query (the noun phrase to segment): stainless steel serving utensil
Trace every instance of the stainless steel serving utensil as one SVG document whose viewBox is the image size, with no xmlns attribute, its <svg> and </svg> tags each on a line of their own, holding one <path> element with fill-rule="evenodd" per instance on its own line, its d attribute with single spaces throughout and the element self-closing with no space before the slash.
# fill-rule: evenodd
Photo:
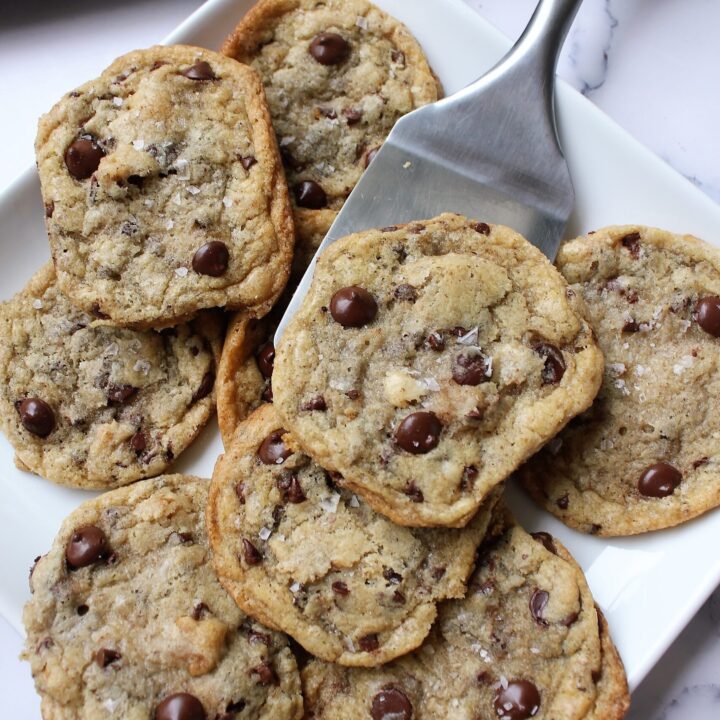
<svg viewBox="0 0 720 720">
<path fill-rule="evenodd" d="M 554 108 L 555 70 L 560 49 L 582 0 L 541 0 L 523 34 L 506 56 L 484 76 L 456 94 L 410 113 L 399 120 L 344 205 L 319 248 L 318 254 L 330 243 L 353 232 L 428 218 L 450 210 L 485 222 L 505 224 L 517 230 L 553 260 L 575 200 L 567 165 L 558 141 Z M 276 345 L 289 319 L 294 315 L 310 285 L 316 260 L 312 260 L 279 325 L 275 338 Z"/>
</svg>

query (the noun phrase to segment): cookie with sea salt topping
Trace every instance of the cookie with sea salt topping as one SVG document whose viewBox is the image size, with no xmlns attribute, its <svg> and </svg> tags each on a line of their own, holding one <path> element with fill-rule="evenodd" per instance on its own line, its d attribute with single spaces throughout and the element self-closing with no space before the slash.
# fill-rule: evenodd
<svg viewBox="0 0 720 720">
<path fill-rule="evenodd" d="M 693 237 L 642 226 L 631 225 L 608 227 L 565 244 L 558 257 L 558 266 L 573 290 L 583 298 L 607 364 L 602 388 L 593 406 L 575 420 L 523 468 L 520 477 L 537 502 L 571 527 L 601 535 L 628 535 L 676 525 L 720 505 L 720 417 L 715 410 L 720 394 L 720 251 Z"/>
<path fill-rule="evenodd" d="M 52 263 L 48 262 L 13 299 L 0 305 L 0 425 L 16 451 L 16 464 L 56 483 L 77 487 L 105 489 L 162 473 L 195 438 L 214 410 L 213 384 L 222 341 L 222 322 L 217 311 L 203 311 L 194 321 L 162 331 L 115 328 L 95 321 L 90 315 L 73 307 L 67 297 L 59 291 Z"/>
<path fill-rule="evenodd" d="M 265 628 L 242 613 L 218 581 L 212 569 L 203 519 L 209 482 L 189 476 L 167 475 L 103 494 L 84 503 L 65 520 L 48 554 L 39 559 L 31 574 L 32 596 L 23 613 L 27 637 L 23 658 L 30 662 L 45 720 L 73 718 L 144 720 L 200 720 L 250 718 L 261 720 L 298 720 L 303 715 L 297 666 L 284 637 Z"/>
<path fill-rule="evenodd" d="M 119 58 L 98 77 L 68 94 L 40 121 L 36 149 L 49 240 L 61 288 L 79 308 L 123 326 L 152 327 L 171 326 L 205 308 L 245 309 L 258 317 L 267 312 L 282 291 L 288 275 L 295 235 L 286 183 L 260 80 L 252 69 L 211 51 L 182 45 L 137 50 Z"/>
<path fill-rule="evenodd" d="M 354 720 L 361 717 L 376 720 L 491 720 L 559 719 L 566 720 L 620 720 L 628 709 L 629 695 L 622 663 L 611 641 L 605 620 L 596 608 L 580 568 L 560 544 L 550 540 L 548 548 L 511 522 L 481 547 L 479 565 L 470 582 L 466 598 L 444 603 L 429 637 L 419 649 L 378 669 L 345 668 L 313 660 L 302 671 L 306 714 L 316 720 Z"/>
<path fill-rule="evenodd" d="M 511 229 L 448 214 L 426 221 L 354 234 L 329 246 L 319 259 L 312 285 L 299 310 L 286 329 L 276 355 L 274 374 L 274 401 L 283 422 L 307 453 L 323 466 L 342 475 L 341 484 L 361 494 L 374 509 L 408 526 L 461 526 L 467 523 L 489 492 L 593 400 L 602 378 L 602 357 L 580 312 L 580 304 L 556 269 L 538 250 Z"/>
<path fill-rule="evenodd" d="M 242 19 L 222 48 L 223 53 L 253 67 L 262 79 L 292 193 L 299 239 L 320 228 L 324 235 L 344 201 L 397 120 L 406 113 L 438 99 L 439 86 L 418 43 L 405 26 L 366 0 L 259 0 Z"/>
<path fill-rule="evenodd" d="M 435 618 L 439 600 L 463 597 L 477 548 L 485 534 L 500 490 L 494 491 L 465 530 L 401 528 L 375 512 L 355 494 L 336 485 L 330 475 L 299 450 L 291 434 L 284 431 L 273 405 L 264 405 L 238 426 L 234 439 L 214 470 L 206 520 L 216 569 L 223 584 L 245 611 L 267 625 L 287 632 L 314 656 L 345 665 L 370 666 L 382 664 L 419 646 Z"/>
</svg>

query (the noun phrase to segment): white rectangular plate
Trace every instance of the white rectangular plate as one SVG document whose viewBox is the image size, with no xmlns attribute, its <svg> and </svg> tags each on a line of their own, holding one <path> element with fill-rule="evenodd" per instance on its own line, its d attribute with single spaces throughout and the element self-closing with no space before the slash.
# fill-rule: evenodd
<svg viewBox="0 0 720 720">
<path fill-rule="evenodd" d="M 679 528 L 628 539 L 605 540 L 576 533 L 532 505 L 515 487 L 507 491 L 513 508 L 527 530 L 545 529 L 561 538 L 582 565 L 596 599 L 605 612 L 632 685 L 634 689 L 720 581 L 720 554 L 714 550 L 720 533 L 720 512 L 710 513 Z M 562 139 L 576 189 L 576 208 L 568 230 L 568 237 L 608 224 L 641 223 L 698 235 L 712 242 L 720 242 L 720 207 L 631 138 L 578 93 L 562 83 L 558 89 L 558 109 Z M 59 487 L 13 467 L 13 451 L 4 438 L 0 440 L 0 612 L 21 633 L 21 609 L 28 596 L 28 568 L 34 557 L 46 552 L 64 516 L 93 494 Z M 422 44 L 448 95 L 463 87 L 493 65 L 508 47 L 507 40 L 459 0 L 376 0 L 380 6 L 406 23 Z M 23 175 L 0 199 L 0 286 L 3 299 L 11 297 L 49 256 L 38 184 L 34 169 Z M 188 43 L 216 49 L 251 4 L 251 0 L 210 0 L 166 39 L 166 43 Z M 172 469 L 208 477 L 222 449 L 216 423 L 212 423 Z"/>
</svg>

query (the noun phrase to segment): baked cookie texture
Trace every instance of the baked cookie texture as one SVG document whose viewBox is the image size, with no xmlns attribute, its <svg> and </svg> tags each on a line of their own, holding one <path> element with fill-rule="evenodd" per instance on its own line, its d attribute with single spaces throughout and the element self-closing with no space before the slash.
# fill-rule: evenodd
<svg viewBox="0 0 720 720">
<path fill-rule="evenodd" d="M 117 59 L 99 77 L 65 96 L 39 123 L 36 148 L 49 240 L 61 288 L 79 308 L 120 325 L 155 327 L 172 325 L 208 307 L 244 308 L 258 317 L 267 312 L 281 293 L 288 276 L 295 237 L 286 183 L 260 80 L 251 69 L 217 53 L 184 45 L 134 51 Z"/>
<path fill-rule="evenodd" d="M 45 264 L 13 299 L 0 305 L 0 424 L 15 450 L 17 464 L 61 485 L 105 489 L 162 473 L 195 438 L 214 410 L 213 384 L 222 341 L 222 320 L 216 311 L 204 311 L 192 322 L 162 331 L 116 328 L 99 323 L 89 314 L 73 307 L 67 297 L 60 292 L 52 263 Z"/>
<path fill-rule="evenodd" d="M 366 0 L 260 0 L 242 19 L 222 48 L 223 53 L 253 67 L 262 79 L 293 196 L 299 239 L 320 228 L 324 235 L 344 201 L 399 117 L 439 98 L 440 88 L 419 45 L 405 26 Z"/>
<path fill-rule="evenodd" d="M 369 666 L 384 663 L 419 646 L 435 618 L 437 601 L 465 595 L 465 582 L 472 569 L 476 550 L 487 530 L 500 491 L 494 492 L 465 530 L 400 528 L 376 512 L 350 491 L 335 486 L 332 477 L 300 451 L 291 434 L 283 431 L 273 405 L 264 405 L 238 427 L 233 442 L 215 468 L 208 505 L 207 522 L 216 570 L 224 586 L 246 612 L 268 625 L 287 632 L 308 651 L 321 658 L 347 665 Z"/>
<path fill-rule="evenodd" d="M 624 717 L 630 702 L 623 666 L 608 634 L 606 622 L 595 606 L 581 570 L 561 545 L 548 536 L 536 540 L 509 520 L 493 539 L 485 541 L 466 598 L 444 603 L 429 637 L 419 650 L 376 669 L 345 668 L 313 660 L 302 671 L 306 716 L 315 720 L 353 720 L 364 716 L 379 720 L 473 720 L 477 718 L 518 720 L 526 718 L 576 720 L 617 720 Z"/>
<path fill-rule="evenodd" d="M 468 522 L 488 493 L 575 416 L 589 406 L 601 383 L 603 362 L 588 325 L 581 316 L 582 303 L 540 251 L 510 229 L 447 214 L 427 221 L 355 234 L 330 245 L 320 257 L 310 289 L 300 309 L 286 329 L 275 360 L 274 401 L 285 428 L 290 429 L 307 453 L 322 466 L 343 476 L 338 483 L 362 495 L 371 507 L 405 526 L 462 526 Z"/>
<path fill-rule="evenodd" d="M 243 614 L 218 582 L 211 567 L 204 518 L 208 481 L 187 476 L 169 475 L 110 492 L 82 504 L 64 522 L 48 554 L 39 559 L 31 574 L 32 596 L 23 613 L 27 636 L 24 658 L 29 661 L 42 704 L 43 720 L 98 720 L 121 717 L 128 720 L 239 717 L 279 720 L 302 717 L 302 702 L 296 663 L 283 637 L 264 628 Z"/>
<path fill-rule="evenodd" d="M 558 266 L 575 293 L 583 298 L 607 364 L 601 390 L 591 409 L 578 417 L 523 468 L 520 474 L 526 487 L 539 504 L 571 527 L 601 535 L 628 535 L 675 525 L 720 505 L 720 418 L 714 409 L 720 391 L 720 251 L 693 237 L 636 225 L 608 227 L 565 244 L 558 257 Z"/>
</svg>

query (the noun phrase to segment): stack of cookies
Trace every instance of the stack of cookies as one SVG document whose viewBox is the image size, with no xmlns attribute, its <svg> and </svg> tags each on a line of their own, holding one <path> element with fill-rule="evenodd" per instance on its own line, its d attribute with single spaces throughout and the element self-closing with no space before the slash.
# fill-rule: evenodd
<svg viewBox="0 0 720 720">
<path fill-rule="evenodd" d="M 365 0 L 261 0 L 231 33 L 220 54 L 193 47 L 157 47 L 124 55 L 97 78 L 65 96 L 40 122 L 37 153 L 52 258 L 1 311 L 0 420 L 20 467 L 67 486 L 110 490 L 73 511 L 31 573 L 32 598 L 25 609 L 26 648 L 46 718 L 128 718 L 134 720 L 269 720 L 612 719 L 624 717 L 629 701 L 624 669 L 580 568 L 559 542 L 546 533 L 526 534 L 502 503 L 503 483 L 516 472 L 540 504 L 575 528 L 597 534 L 629 534 L 673 525 L 718 505 L 715 419 L 697 393 L 717 393 L 717 339 L 720 335 L 720 256 L 698 240 L 637 226 L 611 227 L 566 244 L 556 267 L 512 229 L 451 214 L 352 235 L 331 245 L 319 259 L 311 287 L 276 351 L 271 339 L 290 293 L 353 187 L 399 116 L 438 98 L 441 90 L 417 42 L 401 24 Z M 210 481 L 165 472 L 191 443 L 216 407 L 225 451 Z"/>
</svg>

